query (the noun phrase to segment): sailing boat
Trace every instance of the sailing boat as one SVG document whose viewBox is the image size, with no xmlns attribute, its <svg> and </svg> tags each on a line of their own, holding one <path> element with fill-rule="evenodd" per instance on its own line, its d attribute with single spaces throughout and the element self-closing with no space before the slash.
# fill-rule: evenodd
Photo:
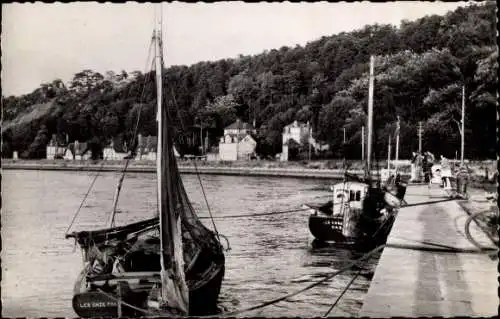
<svg viewBox="0 0 500 319">
<path fill-rule="evenodd" d="M 85 317 L 158 315 L 163 316 L 177 316 L 214 314 L 217 309 L 216 305 L 225 271 L 225 259 L 222 246 L 216 234 L 204 226 L 198 218 L 190 202 L 182 182 L 174 154 L 172 131 L 169 115 L 164 109 L 162 74 L 163 67 L 161 13 L 153 38 L 155 49 L 158 137 L 157 170 L 158 216 L 119 227 L 114 227 L 114 215 L 116 211 L 116 203 L 121 185 L 121 179 L 115 195 L 114 206 L 108 222 L 108 228 L 99 230 L 74 232 L 66 235 L 66 238 L 74 238 L 84 252 L 84 266 L 74 285 L 73 308 L 78 316 Z"/>
<path fill-rule="evenodd" d="M 333 199 L 322 205 L 317 206 L 307 205 L 311 212 L 309 219 L 309 230 L 318 242 L 333 242 L 351 245 L 356 245 L 367 248 L 384 243 L 389 233 L 396 214 L 403 201 L 404 191 L 400 191 L 396 195 L 391 192 L 393 185 L 381 185 L 380 181 L 371 176 L 371 161 L 373 126 L 373 98 L 374 76 L 374 56 L 370 60 L 370 70 L 368 116 L 368 138 L 367 157 L 365 163 L 365 176 L 361 177 L 345 172 L 345 180 L 332 186 Z M 405 187 L 397 184 L 398 189 Z"/>
</svg>

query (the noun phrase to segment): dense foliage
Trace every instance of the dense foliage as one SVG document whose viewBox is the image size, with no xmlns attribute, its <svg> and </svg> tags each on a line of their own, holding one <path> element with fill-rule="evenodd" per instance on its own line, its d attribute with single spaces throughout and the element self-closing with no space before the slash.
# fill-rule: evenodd
<svg viewBox="0 0 500 319">
<path fill-rule="evenodd" d="M 347 157 L 356 158 L 360 156 L 361 126 L 365 124 L 367 110 L 369 55 L 376 55 L 374 104 L 375 152 L 378 157 L 385 157 L 388 140 L 394 134 L 396 117 L 401 119 L 400 140 L 400 158 L 408 157 L 418 147 L 417 128 L 419 120 L 424 124 L 423 148 L 452 158 L 460 147 L 460 129 L 462 90 L 465 85 L 466 118 L 465 122 L 466 158 L 495 158 L 496 98 L 498 55 L 496 40 L 496 3 L 490 2 L 461 8 L 442 16 L 428 16 L 413 22 L 403 21 L 399 28 L 388 25 L 371 25 L 358 30 L 321 38 L 304 46 L 284 47 L 256 55 L 168 68 L 165 73 L 166 103 L 174 121 L 176 135 L 185 152 L 195 152 L 200 143 L 200 128 L 209 134 L 209 145 L 216 146 L 224 127 L 239 117 L 258 126 L 258 152 L 262 155 L 271 155 L 281 152 L 281 133 L 284 126 L 295 120 L 312 122 L 315 138 L 331 145 L 331 152 L 323 156 L 340 156 L 344 126 L 347 132 Z M 103 145 L 112 138 L 130 141 L 140 113 L 139 132 L 146 135 L 155 135 L 155 90 L 153 73 L 128 72 L 100 74 L 91 70 L 85 70 L 76 74 L 67 87 L 59 80 L 46 84 L 27 95 L 3 98 L 3 156 L 10 156 L 14 148 L 24 157 L 43 157 L 45 147 L 53 133 L 64 139 L 85 141 L 97 137 Z M 36 113 L 36 108 L 44 102 L 45 112 Z"/>
</svg>

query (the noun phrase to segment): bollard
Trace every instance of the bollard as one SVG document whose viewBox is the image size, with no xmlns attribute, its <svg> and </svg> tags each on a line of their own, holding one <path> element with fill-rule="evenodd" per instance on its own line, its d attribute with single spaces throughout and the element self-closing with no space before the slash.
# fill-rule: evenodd
<svg viewBox="0 0 500 319">
<path fill-rule="evenodd" d="M 407 183 L 398 183 L 397 186 L 397 192 L 396 196 L 401 200 L 403 200 L 406 192 L 407 187 Z"/>
<path fill-rule="evenodd" d="M 465 167 L 461 167 L 457 175 L 457 180 L 456 184 L 457 189 L 456 190 L 458 194 L 465 196 L 467 195 L 468 174 L 467 170 Z"/>
</svg>

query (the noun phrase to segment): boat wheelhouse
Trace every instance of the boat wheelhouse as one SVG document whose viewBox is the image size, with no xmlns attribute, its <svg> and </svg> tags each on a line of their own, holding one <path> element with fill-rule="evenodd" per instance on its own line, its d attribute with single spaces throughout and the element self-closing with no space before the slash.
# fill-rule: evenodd
<svg viewBox="0 0 500 319">
<path fill-rule="evenodd" d="M 370 62 L 369 87 L 367 123 L 368 129 L 368 146 L 365 160 L 365 172 L 364 177 L 350 174 L 346 171 L 344 181 L 333 186 L 333 199 L 325 204 L 320 206 L 314 207 L 307 205 L 312 211 L 309 217 L 309 229 L 317 241 L 324 242 L 332 241 L 337 243 L 360 244 L 366 248 L 371 245 L 385 243 L 398 209 L 401 205 L 406 191 L 406 184 L 401 182 L 399 174 L 389 179 L 382 186 L 380 173 L 377 178 L 372 176 L 371 165 L 371 154 L 373 131 L 373 104 L 374 70 L 375 58 L 371 55 Z"/>
<path fill-rule="evenodd" d="M 363 209 L 363 202 L 367 196 L 368 188 L 367 184 L 359 182 L 340 182 L 331 187 L 333 199 L 326 204 L 318 207 L 308 206 L 312 209 L 309 222 L 309 226 L 312 233 L 315 238 L 324 241 L 329 241 L 346 242 L 354 241 L 358 234 L 358 227 L 357 223 L 360 215 Z"/>
</svg>

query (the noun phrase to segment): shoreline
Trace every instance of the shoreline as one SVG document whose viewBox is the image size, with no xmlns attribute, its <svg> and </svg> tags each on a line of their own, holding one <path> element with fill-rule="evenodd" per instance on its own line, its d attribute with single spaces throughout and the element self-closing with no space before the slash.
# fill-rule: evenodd
<svg viewBox="0 0 500 319">
<path fill-rule="evenodd" d="M 243 161 L 227 162 L 198 160 L 194 162 L 187 160 L 179 160 L 178 165 L 181 174 L 196 174 L 246 176 L 279 177 L 325 179 L 343 179 L 345 171 L 342 167 L 342 161 L 336 160 L 327 161 L 295 162 L 263 161 Z M 125 160 L 94 161 L 88 160 L 47 160 L 3 159 L 1 167 L 7 170 L 32 170 L 87 171 L 118 172 L 123 171 Z M 469 183 L 471 187 L 489 190 L 496 188 L 495 169 L 488 163 L 471 163 L 471 173 Z M 126 172 L 139 173 L 154 173 L 156 169 L 156 162 L 145 160 L 131 160 Z M 363 163 L 359 161 L 348 162 L 348 172 L 354 174 L 364 174 Z M 410 176 L 410 165 L 402 163 L 399 167 L 402 177 L 407 180 Z M 373 169 L 371 174 L 378 175 L 379 171 Z"/>
<path fill-rule="evenodd" d="M 188 165 L 179 163 L 179 170 L 181 174 L 196 174 L 246 176 L 280 177 L 303 178 L 326 179 L 336 179 L 343 178 L 344 174 L 344 170 L 340 169 L 331 169 L 309 168 L 296 166 L 286 167 L 253 167 L 237 166 L 235 167 L 222 165 L 215 163 L 208 165 L 204 163 L 201 165 Z M 65 171 L 92 171 L 115 172 L 123 171 L 124 166 L 122 160 L 120 164 L 113 162 L 109 163 L 101 162 L 91 163 L 93 162 L 63 161 L 59 162 L 53 161 L 10 161 L 2 163 L 2 169 L 11 170 L 42 170 Z M 154 162 L 132 162 L 127 169 L 127 172 L 138 173 L 156 173 L 156 167 Z M 358 174 L 363 173 L 363 170 L 350 170 L 351 173 Z"/>
</svg>

